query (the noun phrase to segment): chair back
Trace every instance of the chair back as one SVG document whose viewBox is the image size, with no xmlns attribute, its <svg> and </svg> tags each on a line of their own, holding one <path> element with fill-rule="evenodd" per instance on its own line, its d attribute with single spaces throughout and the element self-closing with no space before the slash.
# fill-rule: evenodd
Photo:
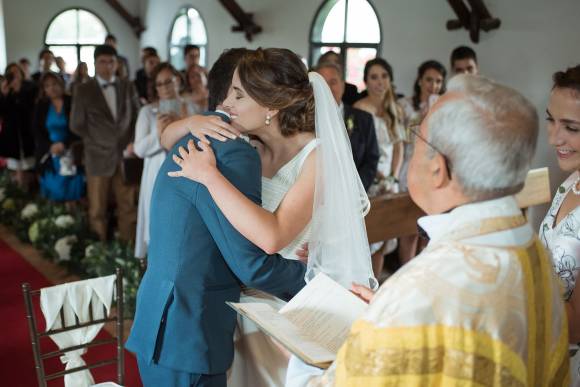
<svg viewBox="0 0 580 387">
<path fill-rule="evenodd" d="M 56 318 L 60 320 L 56 327 L 42 332 L 39 328 L 37 315 L 35 311 L 34 302 L 40 302 L 40 297 L 42 290 L 32 290 L 29 283 L 22 284 L 26 313 L 26 317 L 28 324 L 35 364 L 35 368 L 39 386 L 46 387 L 47 382 L 71 374 L 113 364 L 117 364 L 117 384 L 124 385 L 124 349 L 123 326 L 123 276 L 122 269 L 118 268 L 116 272 L 115 287 L 111 301 L 116 304 L 116 315 L 112 316 L 103 305 L 103 313 L 94 313 L 93 299 L 89 302 L 88 309 L 89 315 L 87 321 L 80 321 L 76 314 L 72 322 L 69 314 L 65 313 L 64 304 L 59 310 Z M 50 352 L 43 352 L 40 344 L 42 339 L 47 338 L 75 330 L 84 329 L 102 323 L 115 322 L 116 326 L 116 337 L 105 339 L 96 339 L 90 342 L 78 345 L 69 346 Z M 116 346 L 115 357 L 98 361 L 92 364 L 86 364 L 82 366 L 64 370 L 50 374 L 45 374 L 44 361 L 59 356 L 65 356 L 73 351 L 78 352 L 88 348 L 107 344 Z M 90 280 L 76 282 L 75 286 L 82 286 Z"/>
</svg>

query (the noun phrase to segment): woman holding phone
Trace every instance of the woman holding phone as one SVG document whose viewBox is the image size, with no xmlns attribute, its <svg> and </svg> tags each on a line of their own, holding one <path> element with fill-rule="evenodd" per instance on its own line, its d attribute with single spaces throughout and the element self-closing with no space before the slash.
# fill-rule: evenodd
<svg viewBox="0 0 580 387">
<path fill-rule="evenodd" d="M 135 247 L 135 257 L 142 258 L 146 256 L 149 237 L 149 211 L 152 189 L 159 169 L 165 158 L 165 152 L 159 141 L 161 135 L 167 126 L 174 121 L 196 113 L 197 109 L 192 102 L 180 98 L 179 93 L 181 82 L 180 73 L 170 64 L 166 62 L 157 65 L 152 74 L 154 85 L 153 94 L 154 102 L 141 107 L 136 124 L 135 135 L 135 140 L 133 144 L 134 151 L 137 156 L 144 159 L 144 165 L 139 196 L 137 225 Z"/>
</svg>

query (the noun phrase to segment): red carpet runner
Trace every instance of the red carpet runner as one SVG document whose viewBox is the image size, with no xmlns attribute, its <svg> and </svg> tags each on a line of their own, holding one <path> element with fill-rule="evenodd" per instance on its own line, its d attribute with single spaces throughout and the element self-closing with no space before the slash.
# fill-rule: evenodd
<svg viewBox="0 0 580 387">
<path fill-rule="evenodd" d="M 47 279 L 0 238 L 0 385 L 14 387 L 33 387 L 38 385 L 35 371 L 32 351 L 25 314 L 25 310 L 21 286 L 25 282 L 29 282 L 34 290 L 52 285 Z M 133 355 L 126 351 L 125 362 L 125 386 L 132 387 L 141 386 L 136 361 Z M 115 349 L 108 345 L 90 348 L 84 357 L 88 364 L 110 356 Z M 114 365 L 91 370 L 96 383 L 107 381 L 116 381 L 116 369 Z M 63 366 L 57 357 L 45 362 L 45 372 L 50 373 L 62 370 Z M 43 348 L 57 349 L 55 345 L 50 339 L 42 339 Z M 63 377 L 49 383 L 48 386 L 63 386 Z M 42 316 L 38 303 L 35 303 L 37 310 L 37 316 Z M 109 334 L 103 330 L 98 337 L 105 337 Z"/>
</svg>

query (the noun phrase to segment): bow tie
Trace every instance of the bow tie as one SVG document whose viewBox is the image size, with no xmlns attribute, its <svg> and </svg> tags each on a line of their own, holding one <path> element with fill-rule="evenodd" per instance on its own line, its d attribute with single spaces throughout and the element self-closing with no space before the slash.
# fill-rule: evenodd
<svg viewBox="0 0 580 387">
<path fill-rule="evenodd" d="M 104 89 L 105 89 L 109 86 L 113 86 L 115 85 L 114 82 L 106 82 L 108 83 L 104 83 L 100 86 Z"/>
</svg>

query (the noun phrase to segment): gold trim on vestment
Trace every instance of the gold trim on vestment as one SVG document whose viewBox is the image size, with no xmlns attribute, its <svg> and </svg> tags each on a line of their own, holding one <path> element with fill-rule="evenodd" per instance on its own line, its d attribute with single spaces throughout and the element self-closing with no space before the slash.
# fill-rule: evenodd
<svg viewBox="0 0 580 387">
<path fill-rule="evenodd" d="M 401 327 L 377 326 L 368 321 L 360 320 L 354 323 L 347 340 L 339 351 L 335 365 L 334 381 L 336 386 L 460 386 L 567 386 L 569 376 L 567 350 L 567 322 L 564 314 L 555 347 L 552 323 L 554 313 L 563 313 L 558 304 L 553 305 L 554 288 L 551 267 L 540 242 L 535 238 L 523 247 L 492 247 L 511 251 L 518 259 L 522 272 L 522 284 L 525 288 L 526 310 L 522 310 L 527 319 L 527 339 L 524 335 L 522 344 L 527 342 L 527 352 L 521 354 L 517 348 L 512 349 L 508 341 L 498 339 L 489 332 L 465 326 L 460 322 L 449 324 L 427 324 Z M 456 242 L 465 239 L 521 227 L 527 223 L 523 215 L 491 218 L 460 226 L 458 230 L 450 232 L 435 243 Z M 472 258 L 467 263 L 482 270 L 478 282 L 492 282 L 496 275 L 493 264 L 487 265 Z"/>
</svg>

